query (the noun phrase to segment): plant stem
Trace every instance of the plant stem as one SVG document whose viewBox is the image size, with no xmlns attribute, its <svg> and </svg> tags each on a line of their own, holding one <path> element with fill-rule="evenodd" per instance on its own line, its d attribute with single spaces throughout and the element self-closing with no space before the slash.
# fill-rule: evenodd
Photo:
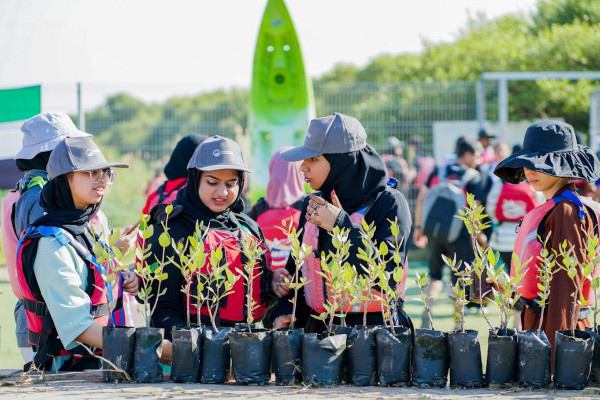
<svg viewBox="0 0 600 400">
<path fill-rule="evenodd" d="M 296 272 L 294 275 L 294 294 L 292 306 L 292 314 L 289 329 L 290 330 L 294 329 L 295 319 L 296 310 L 296 306 L 298 295 L 298 278 L 299 280 L 298 274 L 299 270 L 297 265 Z"/>
<path fill-rule="evenodd" d="M 481 313 L 487 323 L 492 331 L 494 328 L 489 319 L 485 313 L 485 310 L 483 300 L 484 295 L 482 292 L 482 280 L 480 275 L 479 280 L 479 285 L 480 303 L 480 307 Z"/>
</svg>

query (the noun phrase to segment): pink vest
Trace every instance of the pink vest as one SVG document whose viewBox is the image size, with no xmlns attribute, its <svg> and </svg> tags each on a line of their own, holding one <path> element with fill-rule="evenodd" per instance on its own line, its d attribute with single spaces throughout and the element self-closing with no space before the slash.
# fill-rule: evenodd
<svg viewBox="0 0 600 400">
<path fill-rule="evenodd" d="M 304 287 L 306 304 L 319 313 L 323 313 L 325 310 L 324 306 L 326 301 L 326 291 L 329 293 L 329 288 L 326 284 L 325 279 L 318 273 L 322 272 L 321 267 L 321 259 L 313 255 L 318 247 L 318 243 L 319 231 L 317 226 L 307 221 L 304 226 L 303 244 L 311 246 L 312 250 L 305 260 L 302 269 L 303 276 L 308 280 Z M 347 303 L 343 304 L 344 311 L 349 312 L 364 312 L 365 303 L 361 301 L 354 304 L 350 304 L 351 299 L 347 299 Z M 368 312 L 381 312 L 381 302 L 377 301 L 371 301 L 366 306 Z M 396 289 L 403 292 L 408 271 L 408 260 L 405 260 L 403 268 L 404 272 L 402 280 Z M 360 225 L 364 217 L 364 213 L 356 212 L 349 216 L 352 223 Z"/>
<path fill-rule="evenodd" d="M 560 196 L 546 202 L 530 211 L 524 218 L 520 226 L 513 252 L 517 254 L 521 263 L 531 260 L 527 265 L 525 275 L 521 286 L 518 291 L 525 299 L 532 300 L 538 297 L 539 290 L 537 286 L 540 282 L 538 269 L 541 263 L 537 258 L 541 253 L 543 245 L 537 237 L 538 233 L 538 229 L 543 219 L 559 202 L 568 198 Z M 600 221 L 600 205 L 590 199 L 576 196 L 580 201 L 595 212 L 597 221 Z M 585 298 L 591 301 L 590 296 L 590 287 L 591 281 L 587 278 L 583 284 L 582 293 Z M 600 266 L 597 265 L 592 273 L 595 278 L 600 272 Z M 514 264 L 511 267 L 511 276 L 514 276 Z M 563 195 L 567 194 L 566 190 Z"/>
<path fill-rule="evenodd" d="M 2 201 L 2 212 L 1 216 L 2 228 L 2 243 L 5 254 L 6 261 L 9 278 L 13 292 L 17 298 L 22 299 L 23 295 L 18 280 L 16 270 L 16 251 L 19 240 L 19 238 L 15 236 L 15 232 L 12 221 L 12 215 L 13 207 L 20 197 L 19 191 L 11 191 L 6 195 Z"/>
</svg>

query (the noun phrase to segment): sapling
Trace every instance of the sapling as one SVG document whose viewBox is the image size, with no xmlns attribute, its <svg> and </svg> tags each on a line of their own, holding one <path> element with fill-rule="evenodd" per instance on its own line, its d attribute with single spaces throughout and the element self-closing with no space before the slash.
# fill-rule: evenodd
<svg viewBox="0 0 600 400">
<path fill-rule="evenodd" d="M 591 280 L 590 287 L 593 293 L 593 299 L 596 300 L 592 302 L 593 318 L 593 326 L 595 330 L 597 326 L 597 314 L 600 313 L 597 296 L 600 285 L 600 276 L 594 276 L 596 267 L 600 262 L 600 254 L 599 250 L 600 246 L 600 240 L 597 233 L 591 235 L 585 231 L 583 225 L 581 228 L 584 232 L 584 237 L 586 237 L 584 248 L 581 249 L 582 259 L 583 257 L 582 270 L 583 274 Z"/>
<path fill-rule="evenodd" d="M 114 245 L 120 237 L 120 230 L 115 230 L 112 234 L 107 237 L 107 243 L 102 242 L 98 236 L 98 240 L 94 233 L 92 236 L 94 242 L 93 247 L 93 252 L 98 264 L 96 267 L 101 274 L 104 282 L 104 287 L 95 286 L 100 290 L 104 292 L 108 300 L 107 304 L 110 326 L 115 326 L 115 324 L 112 306 L 113 300 L 113 285 L 117 282 L 120 272 L 128 269 L 128 265 L 120 263 L 124 256 L 117 246 Z M 108 235 L 102 235 L 105 237 Z"/>
<path fill-rule="evenodd" d="M 186 317 L 187 327 L 191 326 L 190 306 L 192 297 L 199 297 L 192 295 L 191 291 L 194 280 L 197 276 L 198 272 L 204 265 L 206 258 L 206 254 L 204 251 L 203 238 L 204 234 L 203 223 L 197 224 L 193 235 L 187 238 L 185 243 L 180 242 L 176 243 L 172 240 L 172 248 L 177 256 L 170 258 L 170 262 L 176 266 L 180 270 L 183 280 L 181 291 L 185 294 L 186 300 Z M 200 311 L 198 306 L 197 311 L 197 315 L 199 319 Z"/>
<path fill-rule="evenodd" d="M 292 219 L 288 225 L 284 219 L 282 222 L 283 227 L 281 229 L 286 235 L 291 247 L 290 255 L 294 261 L 295 268 L 294 273 L 291 279 L 287 277 L 283 279 L 290 289 L 294 291 L 293 297 L 290 301 L 292 302 L 292 310 L 290 326 L 290 330 L 294 328 L 297 302 L 299 289 L 303 287 L 307 283 L 307 279 L 303 275 L 301 278 L 301 269 L 305 259 L 312 253 L 312 247 L 300 242 L 299 238 L 301 231 L 297 231 Z"/>
<path fill-rule="evenodd" d="M 240 276 L 234 274 L 229 268 L 229 264 L 223 261 L 223 247 L 217 247 L 216 249 L 212 249 L 208 258 L 208 266 L 206 274 L 201 275 L 205 281 L 203 284 L 199 278 L 198 289 L 198 295 L 201 301 L 207 304 L 207 308 L 214 333 L 219 333 L 216 323 L 216 319 L 218 314 L 220 301 L 234 292 L 233 288 Z"/>
<path fill-rule="evenodd" d="M 521 296 L 518 292 L 526 271 L 525 267 L 532 260 L 527 260 L 523 264 L 515 253 L 512 254 L 512 273 L 510 276 L 505 270 L 502 264 L 496 264 L 495 261 L 499 259 L 499 254 L 495 253 L 489 248 L 489 257 L 490 261 L 487 266 L 487 275 L 496 287 L 492 287 L 493 296 L 492 301 L 497 305 L 501 312 L 500 319 L 500 329 L 504 331 L 508 328 L 508 322 L 514 310 L 514 307 L 519 300 Z"/>
<path fill-rule="evenodd" d="M 416 276 L 415 281 L 420 290 L 421 297 L 420 299 L 428 316 L 430 322 L 431 330 L 435 330 L 431 313 L 431 309 L 428 304 L 429 298 L 425 294 L 425 288 L 428 284 L 427 273 L 423 273 L 421 274 L 415 273 Z"/>
<path fill-rule="evenodd" d="M 480 308 L 482 315 L 490 327 L 490 330 L 494 328 L 486 314 L 483 299 L 489 292 L 483 293 L 483 283 L 488 262 L 492 261 L 495 266 L 497 260 L 493 257 L 493 253 L 486 251 L 477 239 L 485 228 L 489 228 L 491 224 L 482 222 L 487 216 L 484 212 L 484 207 L 476 204 L 475 199 L 473 194 L 467 192 L 467 204 L 464 209 L 458 210 L 459 215 L 456 217 L 464 222 L 470 236 L 473 250 L 475 258 L 471 264 L 471 268 L 477 277 L 477 284 L 478 282 Z M 491 253 L 492 255 L 492 260 L 488 257 Z"/>
<path fill-rule="evenodd" d="M 146 240 L 153 236 L 153 225 L 148 225 L 149 216 L 143 214 L 140 225 L 140 234 L 142 238 L 142 242 L 140 247 L 136 247 L 136 260 L 135 273 L 140 278 L 141 286 L 138 296 L 142 301 L 145 316 L 144 321 L 146 327 L 150 327 L 150 320 L 158 302 L 158 298 L 164 294 L 166 290 L 160 291 L 161 282 L 168 278 L 168 274 L 164 272 L 164 267 L 169 264 L 169 261 L 165 261 L 165 249 L 171 245 L 171 240 L 168 230 L 168 219 L 169 215 L 172 211 L 172 206 L 170 204 L 165 208 L 166 216 L 165 222 L 161 222 L 163 230 L 158 239 L 160 245 L 162 249 L 162 255 L 160 260 L 155 259 L 152 264 L 148 264 L 147 259 L 152 255 L 151 250 L 151 245 L 146 246 Z M 156 293 L 153 293 L 153 284 L 156 280 L 158 283 Z M 149 303 L 152 297 L 154 297 L 153 304 Z"/>
<path fill-rule="evenodd" d="M 335 251 L 326 255 L 323 251 L 321 255 L 321 271 L 316 272 L 324 278 L 327 292 L 327 298 L 324 305 L 324 312 L 318 315 L 313 317 L 322 321 L 327 325 L 329 334 L 333 329 L 334 317 L 344 317 L 343 303 L 343 294 L 346 284 L 344 279 L 347 268 L 351 268 L 347 260 L 351 243 L 348 239 L 349 235 L 349 230 L 340 228 L 336 226 L 331 232 L 332 238 L 332 242 Z"/>
<path fill-rule="evenodd" d="M 357 248 L 357 258 L 365 262 L 359 265 L 363 273 L 358 275 L 357 288 L 353 301 L 355 302 L 359 301 L 363 303 L 363 327 L 366 328 L 367 322 L 367 311 L 369 303 L 377 299 L 372 290 L 377 280 L 383 274 L 380 272 L 385 271 L 385 262 L 383 259 L 388 253 L 388 249 L 385 242 L 381 242 L 379 248 L 373 239 L 375 232 L 374 221 L 370 225 L 363 219 L 362 224 L 361 239 L 364 247 Z"/>
<path fill-rule="evenodd" d="M 237 267 L 236 269 L 238 273 L 243 279 L 247 289 L 246 294 L 247 323 L 248 331 L 251 332 L 251 325 L 254 321 L 253 312 L 261 305 L 255 301 L 253 294 L 253 288 L 255 278 L 259 276 L 263 273 L 262 271 L 256 272 L 256 264 L 260 257 L 265 253 L 265 249 L 259 241 L 248 235 L 242 238 L 241 245 L 242 243 L 241 249 L 246 260 L 243 264 L 243 270 Z"/>
<path fill-rule="evenodd" d="M 551 252 L 546 248 L 552 232 L 550 230 L 543 241 L 543 245 L 540 254 L 537 258 L 540 263 L 538 267 L 539 277 L 540 281 L 537 286 L 539 290 L 538 297 L 534 300 L 541 308 L 540 318 L 537 332 L 538 338 L 541 334 L 541 329 L 543 322 L 545 309 L 550 292 L 550 283 L 555 272 L 556 260 L 556 251 L 554 250 Z"/>
<path fill-rule="evenodd" d="M 471 267 L 468 263 L 464 263 L 466 267 L 461 271 L 462 260 L 457 261 L 455 257 L 452 259 L 442 254 L 442 259 L 450 268 L 457 278 L 456 283 L 452 287 L 456 297 L 450 296 L 453 301 L 460 306 L 460 312 L 454 314 L 455 323 L 459 324 L 461 333 L 465 333 L 464 322 L 465 306 L 470 302 L 467 298 L 467 289 L 473 282 L 471 275 Z"/>
</svg>

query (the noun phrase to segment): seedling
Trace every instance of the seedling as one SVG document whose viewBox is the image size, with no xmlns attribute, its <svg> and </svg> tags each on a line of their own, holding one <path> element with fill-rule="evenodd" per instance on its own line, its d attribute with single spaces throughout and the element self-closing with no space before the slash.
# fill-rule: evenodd
<svg viewBox="0 0 600 400">
<path fill-rule="evenodd" d="M 238 274 L 242 277 L 247 288 L 246 293 L 247 325 L 249 333 L 251 330 L 251 325 L 254 321 L 253 312 L 261 305 L 253 299 L 253 287 L 255 278 L 260 276 L 263 272 L 262 271 L 256 272 L 258 261 L 266 251 L 259 241 L 249 235 L 245 235 L 242 239 L 242 244 L 241 249 L 247 261 L 243 264 L 243 270 L 239 268 L 236 268 Z"/>
<path fill-rule="evenodd" d="M 148 225 L 149 215 L 143 215 L 141 220 L 139 233 L 143 239 L 140 247 L 136 247 L 136 260 L 135 272 L 141 281 L 141 289 L 139 292 L 138 297 L 142 300 L 144 313 L 144 322 L 146 327 L 150 327 L 150 320 L 158 302 L 158 298 L 165 293 L 166 289 L 161 292 L 161 282 L 168 278 L 168 274 L 163 271 L 165 266 L 170 262 L 165 260 L 165 251 L 167 247 L 171 245 L 171 239 L 168 230 L 168 218 L 173 209 L 172 205 L 168 205 L 165 209 L 166 215 L 165 222 L 161 221 L 163 230 L 158 239 L 159 244 L 162 249 L 162 255 L 160 260 L 156 259 L 153 264 L 148 264 L 147 259 L 152 255 L 151 250 L 151 245 L 146 246 L 146 241 L 154 234 L 153 225 Z M 158 282 L 156 293 L 153 293 L 153 286 L 154 282 Z M 149 300 L 154 297 L 153 304 Z"/>
<path fill-rule="evenodd" d="M 499 254 L 495 253 L 490 249 L 489 258 L 495 257 L 487 264 L 487 275 L 492 281 L 496 287 L 492 287 L 493 296 L 492 300 L 499 308 L 501 313 L 500 320 L 500 329 L 506 331 L 509 320 L 513 313 L 514 307 L 521 297 L 518 290 L 525 275 L 525 268 L 531 259 L 522 264 L 516 253 L 512 253 L 512 265 L 513 271 L 512 276 L 506 273 L 502 264 L 499 265 L 493 262 L 499 258 Z"/>
<path fill-rule="evenodd" d="M 541 334 L 541 329 L 543 322 L 545 309 L 550 292 L 550 283 L 555 272 L 556 260 L 556 251 L 551 252 L 547 249 L 547 245 L 550 239 L 551 231 L 548 233 L 543 241 L 543 246 L 539 256 L 537 257 L 540 262 L 538 268 L 540 281 L 537 286 L 539 290 L 538 297 L 534 300 L 541 308 L 540 318 L 537 332 L 538 338 Z M 539 241 L 543 240 L 538 236 Z"/>
<path fill-rule="evenodd" d="M 290 300 L 292 304 L 292 312 L 290 325 L 290 329 L 294 329 L 297 302 L 299 289 L 306 285 L 307 281 L 306 277 L 301 277 L 301 269 L 305 259 L 312 253 L 312 247 L 300 242 L 299 238 L 301 231 L 297 231 L 291 220 L 288 227 L 285 220 L 283 220 L 281 229 L 286 235 L 291 247 L 290 255 L 294 261 L 295 268 L 294 273 L 291 279 L 286 277 L 284 281 L 294 293 L 293 298 Z"/>
<path fill-rule="evenodd" d="M 600 241 L 598 235 L 594 234 L 590 236 L 588 232 L 584 232 L 584 237 L 588 238 L 585 241 L 585 248 L 581 249 L 582 257 L 584 261 L 581 266 L 584 276 L 591 280 L 591 289 L 593 292 L 595 301 L 592 306 L 593 314 L 594 330 L 597 326 L 597 316 L 600 312 L 600 308 L 598 305 L 598 301 L 597 296 L 600 285 L 600 276 L 594 276 L 595 267 L 600 263 L 600 254 L 598 249 L 600 248 Z M 584 229 L 582 225 L 582 230 Z"/>
<path fill-rule="evenodd" d="M 204 250 L 203 239 L 204 233 L 203 223 L 197 224 L 193 235 L 187 238 L 185 244 L 172 242 L 172 247 L 177 257 L 170 258 L 170 262 L 174 264 L 181 272 L 183 278 L 183 282 L 181 290 L 185 295 L 186 299 L 186 320 L 188 328 L 191 323 L 190 307 L 192 297 L 199 298 L 192 294 L 192 285 L 200 269 L 204 266 L 207 256 Z M 198 325 L 200 325 L 200 308 L 197 304 L 197 311 Z"/>
<path fill-rule="evenodd" d="M 467 192 L 467 204 L 464 209 L 458 210 L 459 214 L 458 218 L 464 222 L 470 236 L 475 259 L 471 264 L 471 268 L 473 272 L 477 277 L 477 281 L 478 287 L 480 308 L 482 315 L 492 330 L 493 326 L 485 313 L 485 309 L 483 300 L 489 292 L 483 293 L 483 282 L 488 263 L 494 266 L 496 265 L 496 260 L 500 257 L 495 257 L 492 251 L 483 248 L 477 239 L 485 228 L 490 227 L 489 223 L 482 222 L 487 216 L 484 212 L 484 207 L 476 203 L 473 194 Z"/>
<path fill-rule="evenodd" d="M 462 260 L 457 261 L 455 256 L 452 260 L 445 255 L 441 255 L 443 260 L 457 277 L 457 281 L 452 287 L 456 297 L 450 296 L 453 301 L 460 306 L 460 312 L 456 312 L 454 316 L 455 322 L 460 326 L 460 330 L 463 334 L 465 332 L 464 323 L 464 316 L 465 306 L 470 302 L 467 298 L 467 289 L 473 282 L 471 275 L 472 270 L 469 264 L 464 262 L 465 268 L 461 271 Z"/>
<path fill-rule="evenodd" d="M 114 245 L 121 236 L 120 230 L 115 230 L 107 239 L 109 243 L 103 243 L 100 239 L 96 240 L 96 234 L 92 235 L 94 241 L 93 252 L 97 262 L 95 266 L 101 274 L 104 282 L 104 287 L 95 286 L 100 290 L 104 292 L 108 300 L 107 304 L 110 326 L 115 326 L 115 324 L 112 306 L 113 302 L 113 286 L 119 278 L 120 272 L 126 270 L 129 266 L 121 264 L 123 255 L 119 249 Z"/>
<path fill-rule="evenodd" d="M 347 274 L 347 269 L 351 267 L 347 260 L 351 243 L 348 239 L 349 235 L 349 230 L 336 227 L 331 231 L 332 241 L 335 251 L 327 255 L 323 251 L 321 255 L 321 270 L 317 273 L 325 279 L 326 289 L 328 294 L 324 307 L 325 311 L 317 316 L 312 316 L 326 323 L 328 328 L 328 332 L 332 332 L 334 319 L 336 317 L 343 318 L 345 314 L 343 308 L 343 295 L 346 285 L 344 278 Z"/>
<path fill-rule="evenodd" d="M 198 291 L 199 301 L 207 304 L 207 308 L 212 327 L 215 333 L 219 332 L 216 323 L 216 319 L 218 315 L 220 301 L 234 292 L 233 288 L 240 276 L 234 274 L 229 268 L 229 264 L 223 261 L 223 247 L 218 247 L 210 252 L 206 274 L 201 275 L 205 280 L 203 283 L 199 278 L 198 287 Z"/>
<path fill-rule="evenodd" d="M 426 297 L 425 292 L 425 288 L 429 282 L 427 278 L 427 273 L 420 274 L 415 273 L 416 276 L 415 281 L 418 286 L 420 290 L 421 297 L 420 299 L 428 316 L 430 322 L 431 330 L 435 330 L 433 322 L 432 314 L 431 313 L 431 309 L 428 304 L 428 300 L 431 298 Z"/>
</svg>

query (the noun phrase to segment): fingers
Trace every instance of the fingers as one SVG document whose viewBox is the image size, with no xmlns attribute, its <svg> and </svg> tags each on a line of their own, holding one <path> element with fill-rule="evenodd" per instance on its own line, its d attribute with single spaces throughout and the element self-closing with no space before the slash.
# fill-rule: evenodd
<svg viewBox="0 0 600 400">
<path fill-rule="evenodd" d="M 285 328 L 283 327 L 288 327 L 292 320 L 291 315 L 292 314 L 287 314 L 289 315 L 282 315 L 275 319 L 273 323 L 273 328 L 276 329 Z"/>
<path fill-rule="evenodd" d="M 342 207 L 338 197 L 337 196 L 334 189 L 333 191 L 332 189 L 331 196 L 332 200 L 332 204 L 336 207 L 342 209 Z"/>
</svg>

